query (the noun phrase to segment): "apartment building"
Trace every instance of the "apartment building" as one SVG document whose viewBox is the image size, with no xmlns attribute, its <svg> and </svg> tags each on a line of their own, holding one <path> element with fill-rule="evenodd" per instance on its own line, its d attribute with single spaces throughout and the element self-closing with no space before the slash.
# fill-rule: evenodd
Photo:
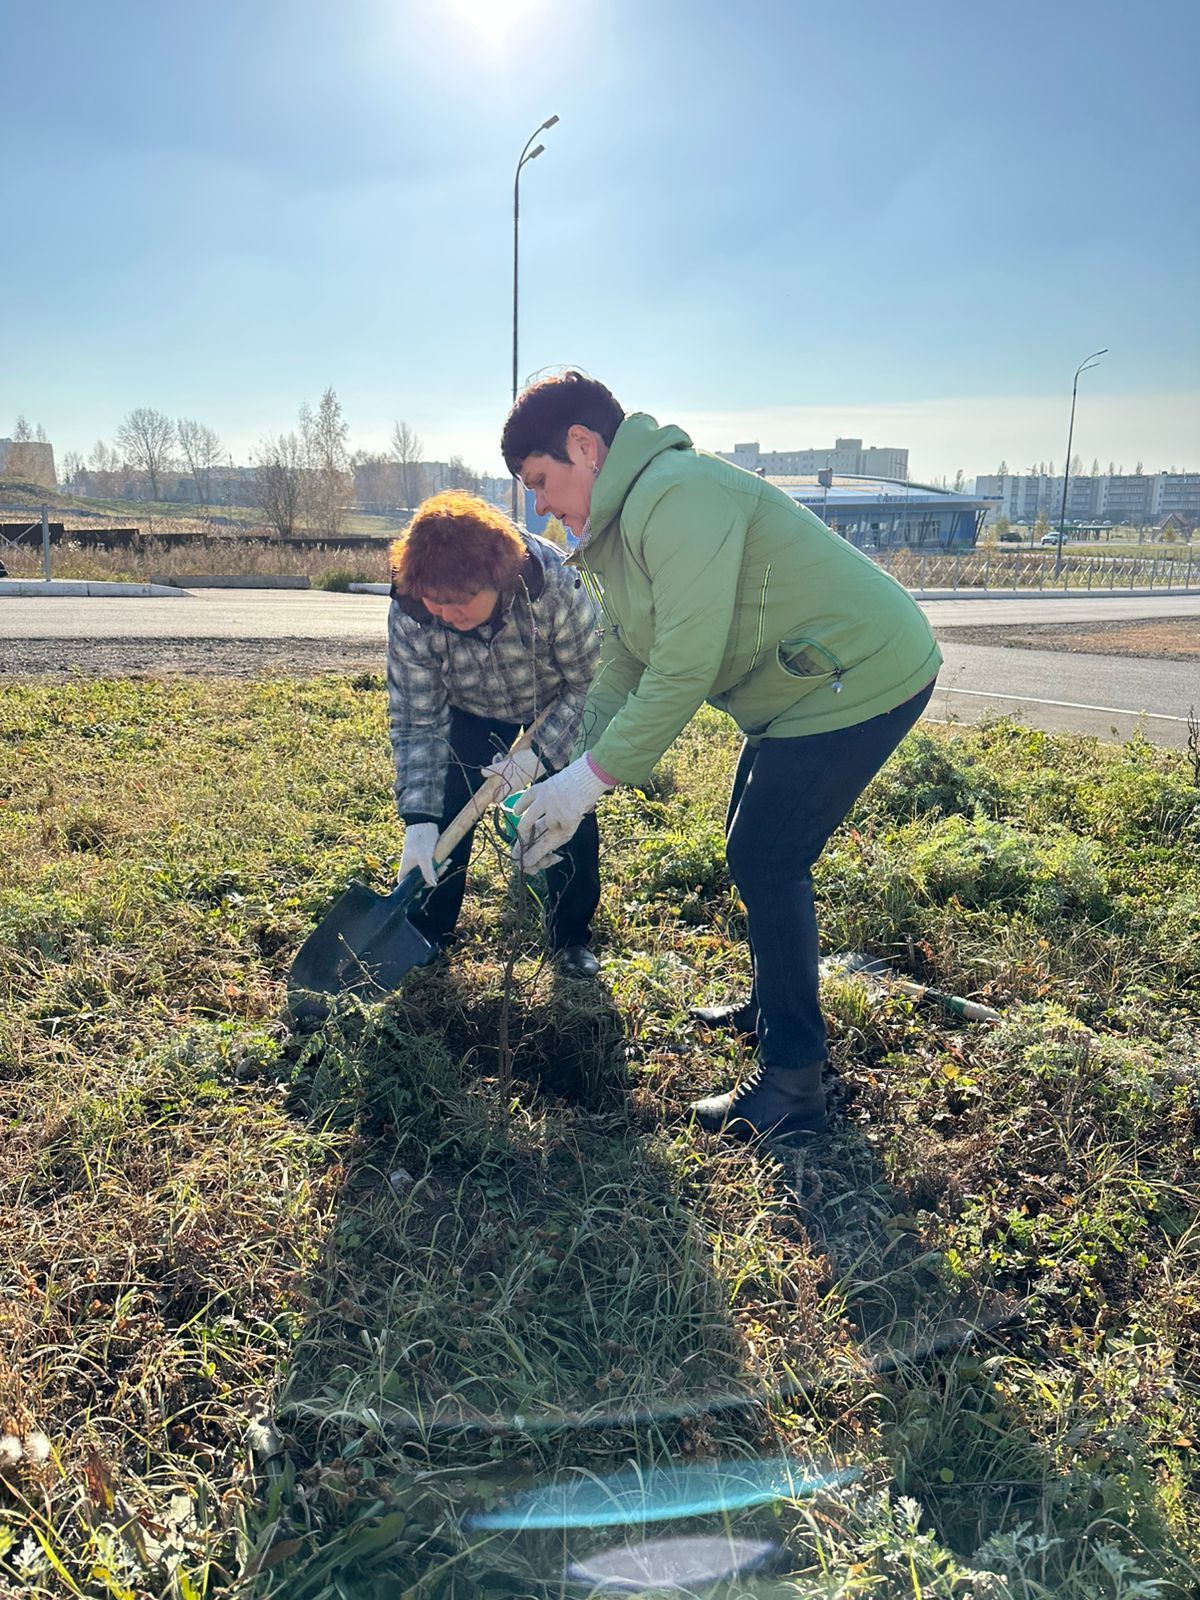
<svg viewBox="0 0 1200 1600">
<path fill-rule="evenodd" d="M 840 474 L 894 479 L 902 482 L 908 478 L 908 448 L 865 446 L 861 438 L 838 438 L 832 447 L 779 451 L 762 451 L 758 442 L 735 444 L 732 452 L 719 452 L 722 458 L 748 470 L 771 478 L 809 475 L 827 467 Z"/>
<path fill-rule="evenodd" d="M 1193 527 L 1200 525 L 1200 472 L 1071 476 L 1067 487 L 1066 522 L 1106 522 L 1143 526 L 1175 513 L 1183 524 Z M 992 502 L 988 520 L 1005 515 L 1011 522 L 1029 524 L 1043 515 L 1056 523 L 1062 513 L 1063 476 L 1043 474 L 981 475 L 975 479 L 975 495 Z"/>
</svg>

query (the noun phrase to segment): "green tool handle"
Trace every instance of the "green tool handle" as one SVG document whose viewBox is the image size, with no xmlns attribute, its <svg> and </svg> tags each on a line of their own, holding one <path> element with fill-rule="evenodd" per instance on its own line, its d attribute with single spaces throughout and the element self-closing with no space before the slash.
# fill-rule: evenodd
<svg viewBox="0 0 1200 1600">
<path fill-rule="evenodd" d="M 917 1003 L 927 1000 L 937 1003 L 950 1013 L 975 1022 L 998 1022 L 1002 1020 L 999 1012 L 983 1004 L 922 984 L 888 975 L 883 980 L 891 987 L 914 999 Z"/>
</svg>

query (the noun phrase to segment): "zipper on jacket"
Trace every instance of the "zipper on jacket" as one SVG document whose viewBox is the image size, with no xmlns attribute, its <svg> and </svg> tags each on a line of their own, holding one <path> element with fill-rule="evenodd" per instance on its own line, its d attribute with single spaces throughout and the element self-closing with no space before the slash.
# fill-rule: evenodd
<svg viewBox="0 0 1200 1600">
<path fill-rule="evenodd" d="M 578 562 L 578 570 L 583 580 L 585 588 L 610 626 L 616 629 L 605 602 L 603 589 L 594 572 L 587 563 L 585 558 L 581 556 Z"/>
<path fill-rule="evenodd" d="M 771 567 L 769 562 L 765 569 L 760 598 L 755 646 L 746 676 L 754 670 L 760 658 L 765 627 L 765 612 Z"/>
</svg>

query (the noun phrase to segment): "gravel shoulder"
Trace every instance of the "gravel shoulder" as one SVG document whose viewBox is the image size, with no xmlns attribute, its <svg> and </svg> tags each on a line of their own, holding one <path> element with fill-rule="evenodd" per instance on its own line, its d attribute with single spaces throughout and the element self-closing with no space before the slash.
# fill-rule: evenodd
<svg viewBox="0 0 1200 1600">
<path fill-rule="evenodd" d="M 1018 625 L 940 625 L 937 636 L 961 642 L 1033 650 L 1052 650 L 1099 655 L 1127 656 L 1165 660 L 1190 661 L 1200 659 L 1200 618 L 1160 621 L 1140 619 L 1107 622 L 1029 623 Z"/>
<path fill-rule="evenodd" d="M 245 640 L 222 638 L 149 638 L 73 640 L 26 638 L 0 641 L 0 679 L 92 677 L 306 677 L 327 673 L 384 675 L 386 658 L 380 645 L 332 639 L 280 638 Z M 1138 620 L 1008 625 L 945 625 L 938 628 L 939 637 L 953 641 L 1019 649 L 1048 650 L 1181 661 L 1200 660 L 1200 618 L 1164 621 Z"/>
<path fill-rule="evenodd" d="M 327 673 L 348 674 L 374 673 L 382 680 L 386 664 L 383 650 L 356 642 L 304 639 L 233 640 L 229 639 L 108 638 L 91 640 L 19 639 L 0 642 L 0 678 L 47 678 L 57 680 L 73 677 L 153 677 L 186 676 L 245 678 L 308 677 Z"/>
</svg>

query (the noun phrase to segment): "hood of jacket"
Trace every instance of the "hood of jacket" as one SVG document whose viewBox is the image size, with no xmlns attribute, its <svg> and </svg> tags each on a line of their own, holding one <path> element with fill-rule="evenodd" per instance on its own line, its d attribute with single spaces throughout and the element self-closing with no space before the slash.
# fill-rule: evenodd
<svg viewBox="0 0 1200 1600">
<path fill-rule="evenodd" d="M 619 518 L 622 507 L 635 482 L 653 461 L 669 451 L 687 451 L 693 448 L 692 440 L 684 430 L 673 424 L 660 426 L 654 417 L 644 413 L 631 413 L 620 425 L 593 486 L 590 513 L 590 543 L 602 536 Z"/>
</svg>

